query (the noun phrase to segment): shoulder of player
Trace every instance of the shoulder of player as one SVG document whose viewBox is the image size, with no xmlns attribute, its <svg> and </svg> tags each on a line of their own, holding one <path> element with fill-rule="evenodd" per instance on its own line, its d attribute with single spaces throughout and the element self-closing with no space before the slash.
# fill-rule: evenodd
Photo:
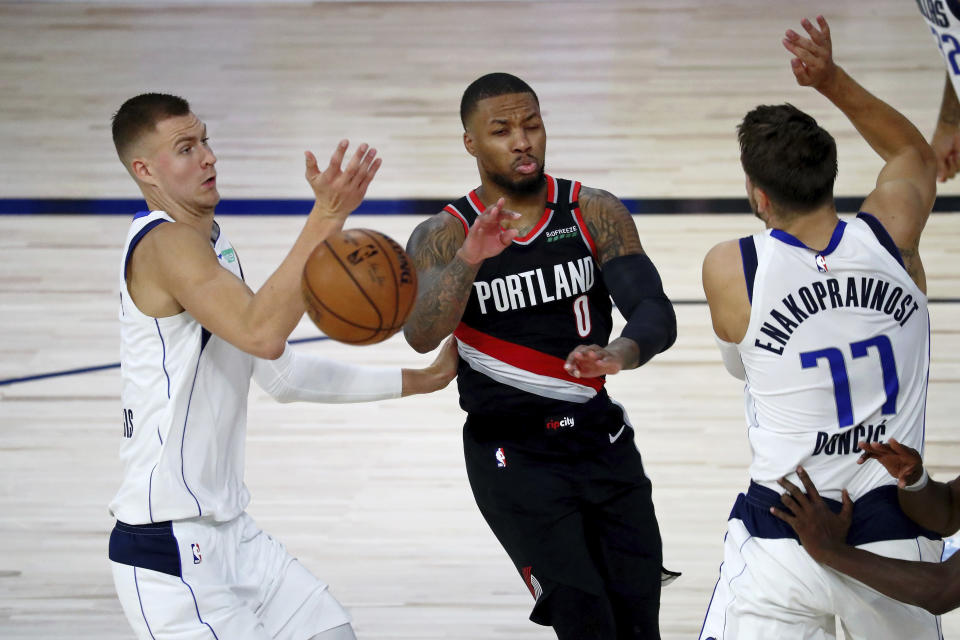
<svg viewBox="0 0 960 640">
<path fill-rule="evenodd" d="M 157 226 L 144 236 L 135 248 L 131 260 L 131 270 L 141 265 L 149 265 L 149 270 L 159 272 L 161 279 L 164 274 L 179 274 L 198 264 L 216 262 L 216 256 L 208 238 L 204 238 L 198 230 L 184 223 L 168 222 Z"/>
<path fill-rule="evenodd" d="M 597 246 L 600 262 L 604 264 L 614 258 L 643 251 L 636 225 L 629 211 L 619 198 L 605 190 L 587 187 L 582 187 L 579 197 L 580 209 L 587 227 Z"/>
<path fill-rule="evenodd" d="M 866 198 L 860 210 L 877 218 L 900 249 L 915 249 L 919 243 L 920 237 L 928 219 L 932 206 L 914 189 L 905 181 L 892 181 L 880 185 Z"/>
<path fill-rule="evenodd" d="M 608 191 L 597 188 L 582 186 L 578 198 L 581 210 L 585 217 L 601 216 L 606 215 L 621 215 L 625 214 L 629 216 L 629 212 L 626 207 L 618 197 Z"/>
<path fill-rule="evenodd" d="M 460 220 L 445 211 L 441 211 L 418 224 L 414 229 L 407 243 L 407 251 L 419 269 L 446 263 L 452 260 L 458 248 L 462 245 L 465 235 L 463 224 Z"/>
<path fill-rule="evenodd" d="M 709 250 L 704 258 L 702 270 L 702 276 L 705 293 L 710 297 L 711 293 L 718 294 L 728 289 L 739 281 L 743 280 L 742 258 L 740 252 L 739 241 L 735 239 L 722 242 L 714 246 Z"/>
</svg>

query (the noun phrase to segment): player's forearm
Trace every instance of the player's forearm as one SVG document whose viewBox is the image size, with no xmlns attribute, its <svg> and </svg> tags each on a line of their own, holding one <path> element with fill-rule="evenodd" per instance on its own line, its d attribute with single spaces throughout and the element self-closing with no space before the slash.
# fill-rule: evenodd
<svg viewBox="0 0 960 640">
<path fill-rule="evenodd" d="M 310 254 L 325 239 L 342 228 L 342 219 L 318 216 L 312 211 L 293 246 L 279 266 L 252 298 L 245 314 L 246 323 L 252 332 L 260 336 L 260 341 L 265 345 L 267 353 L 257 353 L 263 357 L 270 357 L 269 352 L 274 352 L 273 358 L 282 353 L 287 339 L 299 322 L 305 310 L 301 289 L 301 280 L 304 266 Z"/>
<path fill-rule="evenodd" d="M 932 151 L 919 130 L 905 117 L 892 107 L 869 92 L 845 72 L 843 68 L 836 66 L 836 72 L 816 88 L 843 112 L 870 146 L 886 161 L 905 150 L 914 149 L 933 158 Z"/>
<path fill-rule="evenodd" d="M 402 396 L 405 397 L 410 395 L 431 393 L 437 391 L 446 387 L 452 379 L 452 377 L 439 371 L 433 366 L 420 369 L 402 369 Z"/>
<path fill-rule="evenodd" d="M 955 128 L 960 126 L 960 100 L 958 100 L 955 89 L 951 80 L 949 72 L 947 72 L 941 106 L 938 118 L 938 126 L 943 126 Z"/>
<path fill-rule="evenodd" d="M 605 348 L 609 352 L 619 359 L 621 365 L 621 369 L 625 370 L 637 368 L 640 364 L 639 359 L 639 348 L 636 342 L 630 339 L 621 336 L 610 342 Z"/>
<path fill-rule="evenodd" d="M 404 327 L 404 334 L 407 341 L 417 352 L 425 353 L 436 348 L 445 337 L 451 334 L 459 322 L 468 302 L 472 284 L 481 264 L 469 264 L 461 258 L 458 252 L 446 267 L 419 293 L 417 302 Z"/>
<path fill-rule="evenodd" d="M 953 500 L 953 494 L 948 485 L 930 479 L 925 487 L 918 491 L 898 490 L 898 497 L 900 505 L 905 514 L 922 527 L 945 536 L 954 534 L 960 526 Z"/>
<path fill-rule="evenodd" d="M 950 581 L 956 581 L 952 574 L 957 573 L 955 566 L 936 562 L 909 561 L 884 557 L 856 548 L 844 545 L 825 554 L 821 562 L 856 579 L 890 597 L 905 603 L 919 606 L 938 615 L 960 605 L 956 588 L 948 588 Z"/>
</svg>

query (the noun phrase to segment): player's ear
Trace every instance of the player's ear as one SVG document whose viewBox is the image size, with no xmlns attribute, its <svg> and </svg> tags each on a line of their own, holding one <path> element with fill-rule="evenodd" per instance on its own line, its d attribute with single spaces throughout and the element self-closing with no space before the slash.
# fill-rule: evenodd
<svg viewBox="0 0 960 640">
<path fill-rule="evenodd" d="M 134 157 L 130 164 L 130 172 L 138 181 L 153 185 L 157 184 L 152 172 L 147 160 L 141 157 Z"/>
<path fill-rule="evenodd" d="M 476 157 L 475 146 L 474 140 L 470 132 L 465 130 L 463 136 L 463 140 L 464 146 L 468 153 L 472 156 Z"/>
</svg>

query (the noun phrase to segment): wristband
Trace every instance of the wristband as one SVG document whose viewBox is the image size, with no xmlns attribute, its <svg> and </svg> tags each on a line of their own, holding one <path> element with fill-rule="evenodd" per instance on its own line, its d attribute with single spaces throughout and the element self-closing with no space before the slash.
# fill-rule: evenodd
<svg viewBox="0 0 960 640">
<path fill-rule="evenodd" d="M 914 483 L 910 485 L 903 488 L 903 490 L 912 492 L 916 492 L 922 490 L 927 484 L 929 480 L 929 476 L 927 470 L 924 468 L 920 479 Z"/>
</svg>

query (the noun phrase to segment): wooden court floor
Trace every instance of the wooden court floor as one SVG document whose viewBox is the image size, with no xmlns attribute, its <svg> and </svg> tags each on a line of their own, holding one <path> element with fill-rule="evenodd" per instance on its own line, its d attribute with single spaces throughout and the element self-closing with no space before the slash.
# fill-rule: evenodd
<svg viewBox="0 0 960 640">
<path fill-rule="evenodd" d="M 629 198 L 742 196 L 734 126 L 752 105 L 788 100 L 814 114 L 837 138 L 841 156 L 837 195 L 866 194 L 880 164 L 847 122 L 816 96 L 793 85 L 779 41 L 781 31 L 822 10 L 833 21 L 836 57 L 861 81 L 930 132 L 942 89 L 942 65 L 913 2 L 775 4 L 760 0 L 625 2 L 360 3 L 218 6 L 0 3 L 0 198 L 111 198 L 137 195 L 109 145 L 108 117 L 125 97 L 152 88 L 184 93 L 210 127 L 224 198 L 306 198 L 301 162 L 303 147 L 323 153 L 341 136 L 370 140 L 387 159 L 370 192 L 373 198 L 456 197 L 476 185 L 475 169 L 462 149 L 456 111 L 460 92 L 476 75 L 499 68 L 520 74 L 539 91 L 550 137 L 548 169 Z M 527 621 L 531 598 L 474 505 L 463 468 L 460 433 L 463 418 L 453 385 L 438 394 L 363 405 L 278 405 L 254 386 L 250 400 L 246 479 L 254 497 L 249 512 L 321 578 L 351 611 L 360 640 L 550 638 L 554 634 Z M 120 478 L 118 370 L 110 369 L 0 386 L 0 639 L 132 638 L 113 591 L 105 549 L 112 522 L 106 508 Z M 672 349 L 641 369 L 611 377 L 607 387 L 629 411 L 653 486 L 667 566 L 685 574 L 663 593 L 661 622 L 664 640 L 695 638 L 716 580 L 726 519 L 737 492 L 746 487 L 749 450 L 743 428 L 741 385 L 724 372 L 712 339 L 699 278 L 702 257 L 713 243 L 759 229 L 753 216 L 697 214 L 636 216 L 642 240 L 677 305 L 680 337 Z M 0 380 L 117 362 L 117 267 L 126 216 L 0 216 Z M 932 299 L 932 359 L 927 417 L 927 463 L 937 479 L 960 474 L 960 395 L 960 274 L 960 215 L 934 214 L 921 244 Z M 300 217 L 266 215 L 223 219 L 254 289 L 270 274 L 302 224 Z M 358 348 L 320 340 L 297 347 L 352 362 L 411 366 L 428 363 L 396 336 L 382 345 Z M 380 229 L 403 243 L 421 216 L 356 216 L 347 225 Z M 960 634 L 960 612 L 942 618 L 945 638 Z M 304 321 L 293 337 L 319 337 Z M 960 193 L 953 181 L 941 193 Z"/>
</svg>

